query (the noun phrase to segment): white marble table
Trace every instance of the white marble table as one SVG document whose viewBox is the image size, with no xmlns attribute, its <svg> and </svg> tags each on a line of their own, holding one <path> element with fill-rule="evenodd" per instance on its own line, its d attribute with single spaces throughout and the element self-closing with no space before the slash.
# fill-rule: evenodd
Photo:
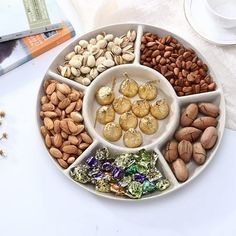
<svg viewBox="0 0 236 236">
<path fill-rule="evenodd" d="M 216 236 L 220 235 L 235 236 L 236 232 L 236 191 L 235 187 L 236 173 L 236 160 L 235 155 L 236 133 L 226 129 L 221 145 L 213 161 L 200 176 L 189 185 L 165 197 L 149 201 L 133 202 L 125 202 L 115 201 L 99 198 L 79 188 L 63 175 L 59 171 L 48 157 L 47 152 L 41 142 L 36 121 L 36 99 L 39 86 L 43 76 L 54 57 L 68 42 L 65 43 L 5 75 L 0 77 L 0 106 L 7 114 L 2 130 L 8 130 L 9 140 L 0 143 L 0 147 L 7 149 L 8 158 L 0 159 L 0 235 L 5 236 L 22 235 L 26 236 L 31 235 L 55 235 L 59 236 L 70 235 L 102 236 L 113 235 L 133 235 L 137 236 L 146 235 L 176 236 L 181 235 L 198 235 Z M 66 1 L 62 1 L 64 8 L 70 10 L 70 18 L 79 33 L 82 29 L 77 21 L 76 16 Z"/>
</svg>

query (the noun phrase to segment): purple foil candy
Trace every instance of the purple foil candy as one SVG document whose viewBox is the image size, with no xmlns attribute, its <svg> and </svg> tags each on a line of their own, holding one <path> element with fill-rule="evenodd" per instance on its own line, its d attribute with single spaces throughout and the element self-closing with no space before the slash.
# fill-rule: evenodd
<svg viewBox="0 0 236 236">
<path fill-rule="evenodd" d="M 136 173 L 133 175 L 133 179 L 138 182 L 142 182 L 140 183 L 144 182 L 145 178 L 146 177 L 142 174 Z"/>
<path fill-rule="evenodd" d="M 97 180 L 102 178 L 103 177 L 103 173 L 101 171 L 97 173 L 92 177 L 95 177 L 93 178 Z"/>
<path fill-rule="evenodd" d="M 122 169 L 118 168 L 120 167 L 115 167 L 112 171 L 112 176 L 115 178 L 119 179 L 123 176 L 123 172 Z"/>
<path fill-rule="evenodd" d="M 97 161 L 96 157 L 92 156 L 90 157 L 86 160 L 86 163 L 91 167 L 95 167 L 98 163 L 98 159 Z"/>
<path fill-rule="evenodd" d="M 102 169 L 105 171 L 110 171 L 112 168 L 112 166 L 110 162 L 104 162 L 102 166 Z"/>
</svg>

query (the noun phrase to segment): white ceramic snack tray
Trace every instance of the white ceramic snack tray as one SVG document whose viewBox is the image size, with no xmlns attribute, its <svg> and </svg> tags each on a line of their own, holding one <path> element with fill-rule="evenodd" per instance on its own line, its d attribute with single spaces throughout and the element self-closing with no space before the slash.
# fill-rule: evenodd
<svg viewBox="0 0 236 236">
<path fill-rule="evenodd" d="M 96 191 L 94 185 L 89 184 L 85 185 L 76 182 L 69 176 L 69 172 L 72 167 L 84 161 L 89 156 L 94 154 L 96 149 L 103 146 L 108 147 L 112 153 L 130 152 L 134 152 L 143 148 L 154 150 L 159 154 L 159 164 L 165 176 L 170 180 L 171 186 L 166 190 L 162 192 L 157 191 L 143 196 L 140 200 L 148 199 L 165 195 L 184 186 L 190 182 L 202 172 L 210 162 L 215 154 L 220 144 L 224 130 L 225 122 L 225 104 L 222 89 L 209 65 L 209 71 L 217 85 L 216 91 L 180 97 L 177 96 L 174 90 L 167 80 L 159 73 L 153 69 L 140 65 L 140 51 L 141 39 L 144 32 L 151 32 L 159 36 L 170 35 L 174 36 L 181 43 L 186 47 L 193 48 L 199 57 L 207 64 L 204 58 L 199 51 L 190 44 L 180 37 L 170 32 L 160 28 L 148 25 L 132 24 L 118 24 L 97 29 L 79 37 L 64 49 L 58 55 L 50 66 L 43 79 L 54 79 L 60 82 L 64 82 L 74 88 L 85 92 L 82 111 L 85 122 L 86 129 L 93 139 L 93 143 L 66 169 L 62 169 L 54 159 L 48 152 L 49 158 L 53 160 L 60 170 L 63 173 L 72 181 L 81 187 L 97 195 L 113 199 L 134 201 L 135 200 L 117 196 L 113 193 L 101 193 Z M 150 136 L 144 135 L 144 144 L 138 148 L 126 148 L 123 144 L 122 140 L 112 144 L 104 139 L 100 133 L 101 129 L 99 126 L 94 129 L 94 125 L 95 111 L 98 106 L 94 95 L 98 88 L 104 85 L 111 84 L 111 76 L 115 74 L 118 79 L 116 85 L 117 91 L 119 86 L 123 72 L 128 72 L 131 78 L 137 79 L 139 85 L 153 78 L 161 80 L 158 86 L 158 91 L 161 96 L 166 98 L 169 103 L 171 110 L 169 116 L 162 121 L 159 121 L 159 127 L 156 134 Z M 179 126 L 179 121 L 181 109 L 192 102 L 211 102 L 219 106 L 220 110 L 220 115 L 218 118 L 218 140 L 212 150 L 208 151 L 207 160 L 202 166 L 198 166 L 192 161 L 187 164 L 189 172 L 189 177 L 187 181 L 183 183 L 178 182 L 162 154 L 164 144 L 173 137 L 174 133 Z M 137 34 L 134 50 L 135 56 L 134 62 L 130 64 L 118 65 L 107 70 L 101 73 L 89 86 L 85 86 L 61 76 L 57 72 L 57 66 L 63 64 L 65 55 L 73 50 L 74 46 L 82 39 L 88 40 L 93 37 L 102 32 L 111 33 L 117 36 L 125 34 L 129 30 L 135 30 Z M 43 94 L 43 81 L 38 94 L 37 109 L 37 118 L 39 129 L 42 124 L 42 121 L 39 115 L 40 109 L 40 99 Z M 117 96 L 119 95 L 115 90 Z"/>
</svg>

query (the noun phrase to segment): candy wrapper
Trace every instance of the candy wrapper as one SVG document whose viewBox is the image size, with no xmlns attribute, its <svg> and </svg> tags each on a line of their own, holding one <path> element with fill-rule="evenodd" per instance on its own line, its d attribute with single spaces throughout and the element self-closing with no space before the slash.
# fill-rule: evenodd
<svg viewBox="0 0 236 236">
<path fill-rule="evenodd" d="M 125 153 L 113 155 L 106 147 L 97 150 L 95 155 L 87 158 L 84 164 L 80 164 L 74 167 L 70 171 L 71 178 L 80 183 L 85 184 L 89 183 L 95 185 L 96 191 L 106 193 L 110 192 L 120 196 L 128 197 L 134 199 L 139 199 L 144 195 L 149 194 L 155 191 L 164 191 L 170 186 L 170 182 L 164 176 L 158 168 L 158 155 L 153 151 L 148 151 L 143 149 L 136 153 Z"/>
</svg>

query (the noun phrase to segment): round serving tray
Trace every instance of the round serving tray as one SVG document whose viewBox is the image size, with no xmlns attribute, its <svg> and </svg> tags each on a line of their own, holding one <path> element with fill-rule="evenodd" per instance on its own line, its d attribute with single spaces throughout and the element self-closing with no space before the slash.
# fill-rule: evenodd
<svg viewBox="0 0 236 236">
<path fill-rule="evenodd" d="M 134 152 L 143 148 L 151 149 L 156 151 L 159 157 L 159 165 L 163 173 L 171 181 L 171 186 L 166 190 L 162 192 L 157 191 L 143 196 L 140 200 L 150 199 L 162 196 L 180 188 L 191 182 L 195 178 L 208 166 L 220 145 L 225 125 L 225 104 L 221 86 L 210 66 L 198 50 L 192 45 L 179 36 L 161 28 L 149 25 L 128 23 L 122 24 L 112 25 L 100 28 L 85 34 L 77 38 L 60 52 L 53 61 L 45 75 L 39 90 L 37 105 L 37 119 L 39 130 L 42 125 L 42 121 L 40 115 L 40 98 L 44 95 L 43 88 L 43 81 L 49 79 L 53 79 L 67 84 L 72 87 L 85 93 L 82 111 L 85 123 L 85 127 L 88 132 L 93 138 L 93 143 L 66 169 L 61 168 L 55 159 L 50 156 L 48 151 L 49 157 L 61 171 L 64 174 L 73 182 L 79 186 L 99 196 L 105 197 L 118 200 L 136 201 L 136 199 L 131 199 L 114 195 L 113 193 L 105 193 L 97 192 L 93 185 L 84 185 L 74 181 L 69 174 L 71 168 L 84 161 L 89 156 L 94 154 L 97 148 L 105 146 L 109 148 L 112 153 L 130 152 Z M 161 92 L 165 93 L 170 104 L 171 110 L 169 118 L 163 124 L 159 123 L 160 129 L 159 133 L 148 141 L 144 140 L 144 145 L 134 149 L 124 147 L 121 142 L 111 144 L 107 141 L 97 132 L 92 123 L 94 114 L 95 101 L 94 96 L 95 91 L 101 86 L 107 84 L 107 78 L 114 74 L 118 75 L 122 72 L 128 71 L 136 79 L 141 82 L 145 75 L 149 76 L 153 76 L 159 79 L 160 83 L 159 87 Z M 184 96 L 182 97 L 177 96 L 174 90 L 167 80 L 159 73 L 153 69 L 147 67 L 140 64 L 140 48 L 142 35 L 146 32 L 151 32 L 159 36 L 170 35 L 174 36 L 178 41 L 186 47 L 194 49 L 201 60 L 208 65 L 209 71 L 217 85 L 216 91 Z M 218 133 L 218 140 L 214 147 L 208 152 L 208 156 L 204 165 L 198 166 L 193 162 L 188 163 L 189 177 L 187 181 L 183 183 L 179 183 L 162 154 L 163 148 L 166 142 L 170 140 L 179 126 L 179 118 L 181 109 L 187 105 L 194 102 L 211 102 L 219 106 L 220 110 L 217 127 Z M 135 60 L 132 63 L 123 65 L 117 65 L 103 72 L 96 77 L 89 86 L 82 85 L 72 80 L 65 78 L 58 74 L 57 69 L 58 65 L 64 64 L 64 58 L 69 52 L 73 51 L 74 46 L 82 39 L 88 40 L 93 37 L 102 32 L 111 33 L 117 36 L 125 34 L 129 30 L 135 30 L 137 34 L 134 47 Z M 43 137 L 42 142 L 46 149 L 46 147 Z"/>
</svg>

